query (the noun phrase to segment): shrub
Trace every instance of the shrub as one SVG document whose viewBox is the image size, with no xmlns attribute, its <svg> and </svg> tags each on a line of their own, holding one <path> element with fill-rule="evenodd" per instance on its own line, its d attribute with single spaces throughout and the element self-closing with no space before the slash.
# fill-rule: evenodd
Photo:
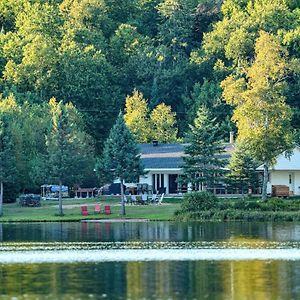
<svg viewBox="0 0 300 300">
<path fill-rule="evenodd" d="M 186 212 L 192 212 L 210 210 L 214 208 L 217 208 L 218 204 L 218 199 L 216 196 L 209 192 L 192 192 L 194 193 L 189 193 L 185 194 L 181 207 L 181 211 Z"/>
</svg>

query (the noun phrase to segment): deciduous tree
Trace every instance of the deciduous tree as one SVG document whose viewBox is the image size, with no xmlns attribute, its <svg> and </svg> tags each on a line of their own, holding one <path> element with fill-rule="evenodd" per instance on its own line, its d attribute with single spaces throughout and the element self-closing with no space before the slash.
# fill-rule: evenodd
<svg viewBox="0 0 300 300">
<path fill-rule="evenodd" d="M 9 117 L 6 112 L 6 114 L 2 112 L 0 114 L 0 216 L 4 215 L 3 214 L 3 199 L 4 183 L 12 183 L 16 184 L 16 167 L 15 154 L 10 126 Z"/>
<path fill-rule="evenodd" d="M 274 163 L 277 156 L 282 152 L 287 150 L 291 147 L 292 137 L 290 124 L 291 116 L 291 109 L 286 105 L 284 93 L 286 89 L 286 78 L 288 70 L 287 53 L 285 49 L 281 46 L 277 38 L 273 35 L 262 31 L 255 45 L 255 60 L 251 67 L 247 69 L 244 76 L 240 78 L 235 78 L 231 75 L 222 82 L 224 100 L 228 103 L 234 105 L 233 121 L 236 123 L 238 130 L 238 141 L 247 143 L 251 153 L 255 159 L 263 163 L 264 167 L 264 175 L 262 199 L 266 199 L 267 193 L 267 188 L 268 168 Z"/>
<path fill-rule="evenodd" d="M 145 143 L 149 142 L 151 132 L 151 128 L 149 120 L 149 110 L 147 102 L 143 97 L 143 94 L 136 90 L 135 89 L 131 97 L 127 95 L 125 105 L 125 112 L 124 119 L 126 124 L 139 143 Z"/>
</svg>

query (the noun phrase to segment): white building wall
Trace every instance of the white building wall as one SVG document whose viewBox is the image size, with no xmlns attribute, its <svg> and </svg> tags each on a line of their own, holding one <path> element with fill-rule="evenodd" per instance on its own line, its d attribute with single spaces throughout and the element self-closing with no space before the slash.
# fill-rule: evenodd
<svg viewBox="0 0 300 300">
<path fill-rule="evenodd" d="M 143 184 L 149 184 L 147 185 L 153 186 L 152 177 L 153 174 L 155 174 L 155 181 L 156 179 L 158 174 L 160 177 L 160 183 L 161 181 L 161 175 L 163 175 L 164 179 L 164 186 L 166 189 L 166 194 L 169 194 L 169 174 L 178 174 L 178 175 L 182 174 L 182 171 L 179 169 L 171 170 L 164 169 L 166 170 L 160 169 L 154 170 L 154 169 L 152 170 L 145 170 L 149 172 L 146 175 L 142 176 L 140 176 L 139 181 L 139 183 Z"/>
<path fill-rule="evenodd" d="M 271 170 L 270 173 L 270 182 L 268 182 L 267 190 L 268 194 L 272 192 L 272 185 L 285 185 L 289 187 L 290 191 L 294 191 L 294 195 L 300 195 L 300 171 L 283 171 Z M 291 185 L 289 181 L 290 179 L 290 174 L 292 180 Z"/>
</svg>

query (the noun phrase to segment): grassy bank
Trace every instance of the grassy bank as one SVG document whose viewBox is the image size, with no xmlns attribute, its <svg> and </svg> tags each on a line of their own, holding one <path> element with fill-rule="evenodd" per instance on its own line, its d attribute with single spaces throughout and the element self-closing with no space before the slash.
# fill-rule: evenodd
<svg viewBox="0 0 300 300">
<path fill-rule="evenodd" d="M 62 217 L 56 215 L 58 212 L 58 200 L 50 201 L 42 201 L 42 207 L 20 207 L 18 203 L 4 204 L 3 216 L 0 218 L 0 222 L 14 222 L 57 221 L 79 221 L 85 219 L 106 219 L 125 218 L 120 216 L 120 199 L 117 197 L 101 197 L 96 199 L 92 198 L 86 199 L 63 199 L 64 216 Z M 173 219 L 175 211 L 179 209 L 180 205 L 180 199 L 165 199 L 161 205 L 149 204 L 151 205 L 126 205 L 126 218 L 137 219 L 135 218 L 154 220 L 169 220 Z M 82 216 L 80 206 L 86 204 L 88 206 L 89 216 Z M 111 215 L 106 215 L 103 213 L 105 205 L 110 205 L 112 213 Z M 95 203 L 100 203 L 101 209 L 101 214 L 94 214 Z"/>
<path fill-rule="evenodd" d="M 218 199 L 216 203 L 212 203 L 211 206 L 206 206 L 207 202 L 199 209 L 191 209 L 186 211 L 182 211 L 182 199 L 176 198 L 165 199 L 161 205 L 149 204 L 151 205 L 126 205 L 126 217 L 120 216 L 121 205 L 119 197 L 101 197 L 96 199 L 92 198 L 86 199 L 63 199 L 64 216 L 62 217 L 56 215 L 58 211 L 58 201 L 42 201 L 42 207 L 21 207 L 16 203 L 8 204 L 4 204 L 4 215 L 0 218 L 0 222 L 32 222 L 55 221 L 75 221 L 101 219 L 142 219 L 166 221 L 175 219 L 179 221 L 238 221 L 242 220 L 247 221 L 300 221 L 300 198 L 286 199 L 270 199 L 266 202 L 262 202 L 258 199 L 254 198 L 238 199 L 229 199 L 222 198 Z M 86 204 L 88 206 L 89 216 L 82 216 L 80 206 Z M 105 205 L 111 205 L 112 215 L 105 215 L 103 212 Z M 101 214 L 94 214 L 95 203 L 100 203 L 101 207 Z"/>
<path fill-rule="evenodd" d="M 271 198 L 266 201 L 262 201 L 259 199 L 254 198 L 234 199 L 218 199 L 213 196 L 207 197 L 211 199 L 202 198 L 197 196 L 195 197 L 188 196 L 183 200 L 183 204 L 178 211 L 175 212 L 175 219 L 179 221 L 260 221 L 300 221 L 300 198 L 283 199 Z"/>
</svg>

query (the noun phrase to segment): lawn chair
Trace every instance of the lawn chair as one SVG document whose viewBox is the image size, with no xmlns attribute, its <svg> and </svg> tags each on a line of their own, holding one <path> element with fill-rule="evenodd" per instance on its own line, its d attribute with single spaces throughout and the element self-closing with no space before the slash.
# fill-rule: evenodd
<svg viewBox="0 0 300 300">
<path fill-rule="evenodd" d="M 164 194 L 165 196 L 164 192 L 163 194 L 161 194 L 160 198 L 158 200 L 157 204 L 162 204 L 162 202 L 164 198 Z"/>
<path fill-rule="evenodd" d="M 143 204 L 147 204 L 148 199 L 148 195 L 146 194 L 142 194 L 141 203 Z"/>
<path fill-rule="evenodd" d="M 111 210 L 110 205 L 106 205 L 104 208 L 104 213 L 107 215 L 111 214 Z"/>
<path fill-rule="evenodd" d="M 137 199 L 136 195 L 131 195 L 131 199 L 130 200 L 131 204 L 137 204 Z"/>
<path fill-rule="evenodd" d="M 101 212 L 100 205 L 101 204 L 97 203 L 96 202 L 94 212 L 95 214 L 99 214 Z"/>
<path fill-rule="evenodd" d="M 85 205 L 83 206 L 81 206 L 81 211 L 83 216 L 87 216 L 88 214 L 87 206 Z"/>
<path fill-rule="evenodd" d="M 152 194 L 151 203 L 155 203 L 158 202 L 158 194 L 156 193 L 154 193 Z"/>
</svg>

